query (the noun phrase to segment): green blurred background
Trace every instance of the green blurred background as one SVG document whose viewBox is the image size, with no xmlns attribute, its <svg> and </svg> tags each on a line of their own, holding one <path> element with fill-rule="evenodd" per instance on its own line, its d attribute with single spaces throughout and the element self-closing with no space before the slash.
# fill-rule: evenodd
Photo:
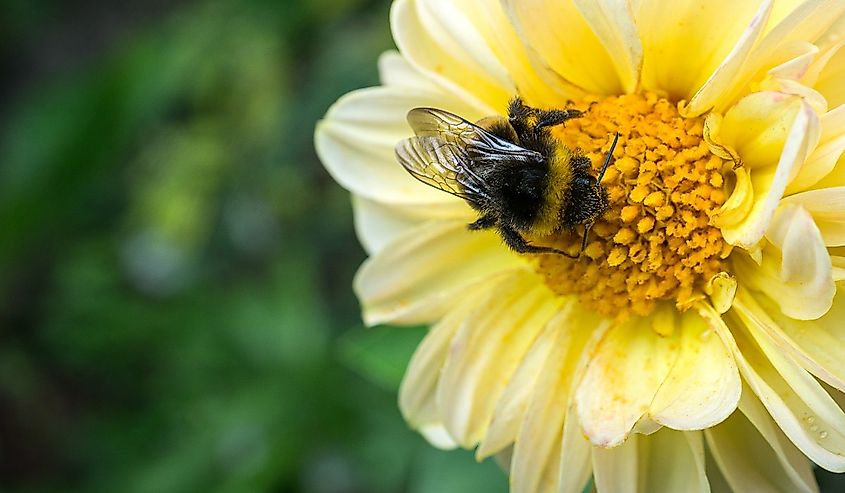
<svg viewBox="0 0 845 493">
<path fill-rule="evenodd" d="M 0 253 L 0 491 L 41 492 L 487 492 L 506 491 L 506 478 L 492 461 L 477 465 L 468 452 L 436 452 L 403 423 L 396 406 L 396 390 L 410 352 L 423 335 L 424 328 L 363 329 L 350 281 L 364 254 L 353 234 L 349 195 L 332 181 L 317 160 L 312 143 L 313 126 L 335 99 L 352 89 L 377 84 L 376 56 L 391 46 L 387 1 L 88 1 L 3 0 L 0 15 Z"/>
</svg>

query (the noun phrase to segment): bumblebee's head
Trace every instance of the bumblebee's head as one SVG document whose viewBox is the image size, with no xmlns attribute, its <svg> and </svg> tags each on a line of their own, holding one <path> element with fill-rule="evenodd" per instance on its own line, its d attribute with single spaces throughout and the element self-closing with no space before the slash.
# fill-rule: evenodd
<svg viewBox="0 0 845 493">
<path fill-rule="evenodd" d="M 595 177 L 585 173 L 575 176 L 571 184 L 568 203 L 563 211 L 563 219 L 564 225 L 571 226 L 592 223 L 600 219 L 608 207 L 609 201 L 607 192 L 597 181 Z"/>
</svg>

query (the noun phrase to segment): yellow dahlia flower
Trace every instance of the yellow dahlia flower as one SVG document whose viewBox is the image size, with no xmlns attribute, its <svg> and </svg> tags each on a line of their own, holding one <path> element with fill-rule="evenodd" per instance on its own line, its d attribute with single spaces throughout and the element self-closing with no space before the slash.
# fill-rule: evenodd
<svg viewBox="0 0 845 493">
<path fill-rule="evenodd" d="M 357 232 L 369 255 L 354 283 L 368 324 L 434 324 L 411 361 L 400 392 L 400 407 L 408 422 L 438 446 L 476 447 L 478 459 L 495 455 L 508 464 L 513 492 L 579 492 L 593 476 L 598 491 L 678 492 L 728 488 L 738 491 L 817 491 L 810 462 L 831 471 L 845 472 L 845 258 L 845 62 L 845 3 L 841 0 L 685 0 L 674 2 L 655 0 L 396 0 L 390 21 L 399 52 L 384 53 L 379 63 L 382 85 L 341 97 L 317 128 L 316 147 L 332 177 L 352 192 Z M 586 114 L 555 130 L 555 137 L 600 165 L 614 131 L 622 135 L 603 183 L 611 201 L 607 213 L 592 229 L 590 242 L 577 261 L 560 255 L 519 255 L 509 250 L 495 232 L 466 229 L 476 217 L 466 202 L 413 180 L 395 160 L 394 145 L 412 134 L 404 118 L 412 107 L 435 106 L 473 121 L 504 113 L 508 100 L 517 94 L 535 108 L 582 108 Z M 531 240 L 565 250 L 580 247 L 579 231 L 569 231 Z"/>
</svg>

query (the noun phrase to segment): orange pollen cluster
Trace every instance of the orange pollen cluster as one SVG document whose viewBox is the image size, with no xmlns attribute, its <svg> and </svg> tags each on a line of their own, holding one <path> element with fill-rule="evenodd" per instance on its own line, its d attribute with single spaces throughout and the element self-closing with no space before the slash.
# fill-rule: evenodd
<svg viewBox="0 0 845 493">
<path fill-rule="evenodd" d="M 672 102 L 650 93 L 588 99 L 574 104 L 586 114 L 555 129 L 555 135 L 568 147 L 590 157 L 596 175 L 609 149 L 614 131 L 620 134 L 613 161 L 601 182 L 609 197 L 609 209 L 591 229 L 587 246 L 578 260 L 558 255 L 537 255 L 536 267 L 552 290 L 561 295 L 577 294 L 585 305 L 607 316 L 648 315 L 661 300 L 672 300 L 681 308 L 698 294 L 708 280 L 723 270 L 723 262 L 731 250 L 718 229 L 710 224 L 710 217 L 725 201 L 723 173 L 730 165 L 711 153 L 702 137 L 703 118 L 681 118 Z M 581 248 L 583 227 L 534 240 L 576 254 Z"/>
</svg>

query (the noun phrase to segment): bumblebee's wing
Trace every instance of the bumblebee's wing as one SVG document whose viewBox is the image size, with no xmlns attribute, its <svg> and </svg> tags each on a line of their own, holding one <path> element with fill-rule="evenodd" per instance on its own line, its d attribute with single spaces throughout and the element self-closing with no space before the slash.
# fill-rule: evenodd
<svg viewBox="0 0 845 493">
<path fill-rule="evenodd" d="M 399 142 L 395 150 L 400 164 L 416 178 L 429 185 L 457 196 L 475 204 L 480 204 L 492 200 L 488 184 L 484 180 L 485 173 L 479 171 L 480 167 L 491 165 L 499 161 L 536 161 L 543 159 L 541 155 L 500 138 L 452 113 L 432 108 L 415 108 L 408 113 L 408 121 L 417 136 Z"/>
<path fill-rule="evenodd" d="M 465 158 L 438 139 L 431 137 L 411 137 L 400 142 L 396 147 L 396 154 L 401 165 L 414 177 L 426 184 L 459 197 L 473 203 L 482 203 L 488 196 L 485 190 L 470 183 L 465 184 L 461 183 L 466 180 L 460 176 L 467 165 L 463 163 Z"/>
</svg>

